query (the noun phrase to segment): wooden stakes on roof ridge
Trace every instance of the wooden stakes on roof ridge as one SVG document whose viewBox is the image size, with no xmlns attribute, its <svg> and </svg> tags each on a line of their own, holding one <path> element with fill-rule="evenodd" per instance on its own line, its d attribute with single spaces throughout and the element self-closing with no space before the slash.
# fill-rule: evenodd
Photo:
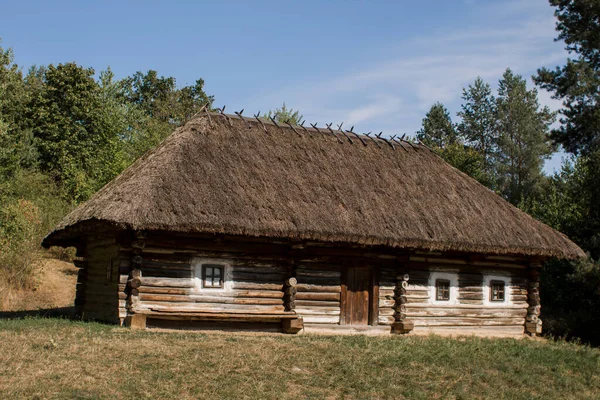
<svg viewBox="0 0 600 400">
<path fill-rule="evenodd" d="M 337 140 L 339 143 L 343 143 L 343 142 L 335 133 L 331 128 L 332 123 L 327 124 L 326 122 L 326 126 L 327 128 L 330 132 Z"/>
<path fill-rule="evenodd" d="M 302 136 L 289 121 L 290 120 L 284 122 L 299 136 L 302 137 Z"/>
<path fill-rule="evenodd" d="M 263 122 L 259 117 L 260 115 L 260 110 L 258 113 L 254 115 L 255 119 L 259 122 L 266 134 L 267 133 L 268 133 L 267 129 Z"/>
<path fill-rule="evenodd" d="M 304 119 L 300 124 L 299 126 L 311 137 L 312 137 L 312 134 L 307 129 L 304 125 L 305 121 Z"/>
<path fill-rule="evenodd" d="M 280 127 L 280 126 L 275 120 L 273 117 L 269 115 L 270 116 L 268 116 L 271 121 L 275 126 Z"/>
</svg>

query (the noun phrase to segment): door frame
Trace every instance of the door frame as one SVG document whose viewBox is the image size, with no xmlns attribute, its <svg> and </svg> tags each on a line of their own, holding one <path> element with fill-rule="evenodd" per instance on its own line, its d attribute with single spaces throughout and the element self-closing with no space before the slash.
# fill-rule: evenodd
<svg viewBox="0 0 600 400">
<path fill-rule="evenodd" d="M 342 264 L 341 279 L 340 310 L 340 325 L 347 325 L 346 321 L 347 293 L 347 283 L 348 269 L 358 267 L 367 267 L 370 272 L 370 278 L 368 294 L 369 294 L 369 304 L 368 308 L 369 312 L 368 321 L 368 326 L 378 326 L 379 308 L 379 291 L 380 269 L 380 265 L 359 262 L 355 260 L 351 260 Z"/>
</svg>

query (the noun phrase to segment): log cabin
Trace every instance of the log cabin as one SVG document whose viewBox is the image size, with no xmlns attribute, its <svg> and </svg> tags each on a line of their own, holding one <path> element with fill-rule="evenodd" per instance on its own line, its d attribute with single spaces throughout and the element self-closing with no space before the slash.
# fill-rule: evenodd
<svg viewBox="0 0 600 400">
<path fill-rule="evenodd" d="M 501 336 L 535 335 L 541 333 L 539 279 L 542 262 L 550 258 L 579 258 L 585 253 L 565 236 L 526 214 L 471 178 L 451 166 L 424 145 L 410 141 L 356 134 L 352 130 L 299 126 L 260 119 L 204 111 L 176 131 L 67 216 L 43 241 L 43 246 L 74 246 L 77 250 L 76 265 L 79 269 L 75 305 L 81 317 L 139 328 L 177 326 L 186 328 L 232 326 L 297 333 L 303 331 L 475 334 Z"/>
</svg>

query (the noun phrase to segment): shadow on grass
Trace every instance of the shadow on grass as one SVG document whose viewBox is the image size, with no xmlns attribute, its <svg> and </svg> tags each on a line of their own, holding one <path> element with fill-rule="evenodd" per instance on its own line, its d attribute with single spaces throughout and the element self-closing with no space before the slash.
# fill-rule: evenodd
<svg viewBox="0 0 600 400">
<path fill-rule="evenodd" d="M 65 307 L 42 309 L 35 310 L 13 311 L 0 311 L 0 319 L 19 319 L 35 317 L 46 318 L 60 318 L 72 320 L 80 320 L 81 318 L 77 315 L 75 306 Z"/>
</svg>

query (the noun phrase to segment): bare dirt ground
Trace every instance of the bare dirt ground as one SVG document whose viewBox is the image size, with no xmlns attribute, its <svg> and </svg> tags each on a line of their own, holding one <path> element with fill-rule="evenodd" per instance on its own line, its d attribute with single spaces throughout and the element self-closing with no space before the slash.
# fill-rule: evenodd
<svg viewBox="0 0 600 400">
<path fill-rule="evenodd" d="M 36 283 L 33 289 L 14 291 L 7 293 L 4 299 L 4 304 L 0 311 L 29 311 L 69 307 L 73 306 L 77 276 L 77 269 L 72 263 L 50 258 L 45 258 L 40 261 L 41 265 L 36 277 Z"/>
</svg>

